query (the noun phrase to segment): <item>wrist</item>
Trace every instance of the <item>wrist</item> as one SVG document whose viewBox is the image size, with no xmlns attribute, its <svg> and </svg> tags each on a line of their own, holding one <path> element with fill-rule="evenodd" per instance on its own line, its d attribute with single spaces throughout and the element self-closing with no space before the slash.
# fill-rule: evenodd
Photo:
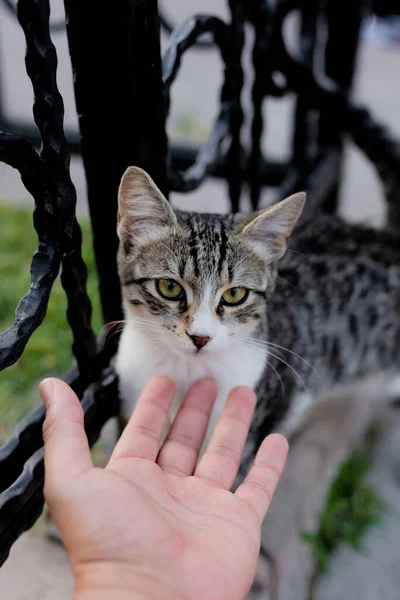
<svg viewBox="0 0 400 600">
<path fill-rule="evenodd" d="M 160 579 L 157 572 L 151 573 L 146 573 L 141 570 L 136 570 L 134 566 L 117 564 L 105 565 L 100 565 L 82 569 L 74 569 L 75 581 L 74 600 L 152 600 L 156 598 L 162 600 L 178 600 L 182 597 L 180 593 L 166 582 Z"/>
</svg>

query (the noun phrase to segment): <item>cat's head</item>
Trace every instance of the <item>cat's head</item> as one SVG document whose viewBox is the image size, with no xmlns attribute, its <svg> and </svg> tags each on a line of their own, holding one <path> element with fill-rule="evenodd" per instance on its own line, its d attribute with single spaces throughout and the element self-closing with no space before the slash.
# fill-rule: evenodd
<svg viewBox="0 0 400 600">
<path fill-rule="evenodd" d="M 286 242 L 303 208 L 305 193 L 299 193 L 269 208 L 250 215 L 199 214 L 174 211 L 147 173 L 137 167 L 131 167 L 124 173 L 119 190 L 118 233 L 120 241 L 118 260 L 126 320 L 134 320 L 146 330 L 150 338 L 184 355 L 202 355 L 227 351 L 259 328 L 266 326 L 266 299 L 273 290 L 276 277 L 277 263 L 286 250 Z"/>
</svg>

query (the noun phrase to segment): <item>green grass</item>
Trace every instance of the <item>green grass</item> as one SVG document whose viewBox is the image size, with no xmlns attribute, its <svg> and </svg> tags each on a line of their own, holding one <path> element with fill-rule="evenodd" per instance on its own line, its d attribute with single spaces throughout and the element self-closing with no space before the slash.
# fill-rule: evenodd
<svg viewBox="0 0 400 600">
<path fill-rule="evenodd" d="M 205 141 L 207 138 L 207 130 L 201 122 L 193 114 L 185 113 L 179 116 L 170 126 L 170 133 L 186 140 Z"/>
<path fill-rule="evenodd" d="M 360 450 L 355 450 L 340 468 L 330 487 L 317 532 L 302 532 L 303 538 L 312 548 L 318 572 L 323 572 L 327 570 L 330 558 L 340 544 L 347 543 L 361 551 L 363 536 L 370 527 L 381 522 L 382 504 L 372 487 L 365 481 L 365 477 L 370 467 L 370 462 L 365 452 Z"/>
<path fill-rule="evenodd" d="M 27 413 L 40 402 L 36 384 L 45 376 L 63 374 L 71 365 L 72 360 L 71 345 L 72 337 L 66 318 L 66 298 L 58 277 L 54 285 L 44 323 L 34 333 L 18 363 L 0 373 L 0 444 L 6 440 L 15 424 Z M 16 208 L 6 203 L 0 203 L 0 331 L 4 331 L 11 325 L 17 303 L 28 289 L 30 278 L 30 262 L 36 246 L 37 238 L 32 222 L 32 210 L 28 208 Z M 83 235 L 83 255 L 88 268 L 88 291 L 93 304 L 93 317 L 94 329 L 98 332 L 101 326 L 99 303 L 94 259 L 92 249 L 89 219 L 80 219 Z"/>
</svg>

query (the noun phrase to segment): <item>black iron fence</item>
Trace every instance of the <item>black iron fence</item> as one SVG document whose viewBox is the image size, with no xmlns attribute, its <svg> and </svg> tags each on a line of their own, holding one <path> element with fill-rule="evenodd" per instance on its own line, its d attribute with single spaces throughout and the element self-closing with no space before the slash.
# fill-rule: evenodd
<svg viewBox="0 0 400 600">
<path fill-rule="evenodd" d="M 117 248 L 116 226 L 117 190 L 121 175 L 128 165 L 139 165 L 148 171 L 167 196 L 170 190 L 185 192 L 198 188 L 207 176 L 222 177 L 227 181 L 232 210 L 239 210 L 243 187 L 249 192 L 253 208 L 258 206 L 262 186 L 273 186 L 280 197 L 303 188 L 308 191 L 308 216 L 319 210 L 336 211 L 345 135 L 349 135 L 374 164 L 382 180 L 392 226 L 400 226 L 400 147 L 364 108 L 355 105 L 349 98 L 355 64 L 360 26 L 365 6 L 364 0 L 229 0 L 230 19 L 227 23 L 214 16 L 196 15 L 172 31 L 169 47 L 161 61 L 157 0 L 121 0 L 110 7 L 96 6 L 96 10 L 81 0 L 64 0 L 81 139 L 74 141 L 74 149 L 81 152 L 85 169 L 103 316 L 105 323 L 121 318 L 120 293 L 115 260 Z M 56 84 L 57 57 L 49 32 L 49 0 L 19 0 L 16 11 L 27 41 L 26 69 L 36 95 L 32 114 L 40 133 L 40 153 L 31 145 L 37 141 L 31 130 L 15 127 L 13 133 L 0 132 L 0 160 L 17 169 L 26 188 L 35 201 L 33 223 L 38 235 L 38 246 L 31 265 L 31 285 L 17 307 L 12 327 L 0 335 L 0 371 L 18 360 L 35 329 L 43 322 L 53 283 L 61 268 L 61 278 L 68 300 L 68 321 L 73 333 L 74 366 L 65 378 L 82 400 L 88 437 L 93 444 L 105 422 L 118 413 L 117 381 L 110 362 L 116 347 L 116 338 L 97 340 L 91 327 L 91 305 L 86 290 L 86 268 L 81 256 L 81 232 L 75 216 L 76 193 L 69 174 L 70 147 L 63 132 L 63 103 Z M 168 117 L 170 88 L 178 74 L 182 55 L 207 32 L 225 64 L 219 111 L 206 144 L 198 150 L 168 146 L 164 123 Z M 40 406 L 17 425 L 10 439 L 0 450 L 0 565 L 7 557 L 14 540 L 35 522 L 43 507 L 43 454 L 41 428 L 45 410 Z M 260 141 L 264 125 L 262 107 L 266 98 L 283 96 L 289 93 L 296 94 L 291 160 L 281 163 L 266 159 Z M 243 113 L 241 95 L 245 78 L 241 64 L 246 23 L 254 29 L 253 63 L 255 75 L 252 87 L 251 145 L 249 150 L 242 143 Z M 283 37 L 283 23 L 292 11 L 298 11 L 301 24 L 296 57 L 287 50 Z M 324 22 L 325 38 L 321 42 L 318 24 Z M 317 74 L 322 60 L 326 74 Z M 22 132 L 29 141 L 16 135 Z"/>
</svg>

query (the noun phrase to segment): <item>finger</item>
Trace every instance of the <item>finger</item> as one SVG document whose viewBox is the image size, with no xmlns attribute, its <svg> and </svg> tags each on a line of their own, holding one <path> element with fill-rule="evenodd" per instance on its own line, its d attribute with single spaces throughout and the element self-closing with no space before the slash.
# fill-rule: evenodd
<svg viewBox="0 0 400 600">
<path fill-rule="evenodd" d="M 211 480 L 216 484 L 227 489 L 231 488 L 238 471 L 255 406 L 256 400 L 254 392 L 246 387 L 239 387 L 232 390 L 229 395 L 225 407 L 212 436 L 208 447 L 195 472 L 195 476 Z"/>
<path fill-rule="evenodd" d="M 212 379 L 204 379 L 197 382 L 192 386 L 187 394 L 158 457 L 157 462 L 164 472 L 187 476 L 193 473 L 201 446 L 204 438 L 212 409 L 217 393 L 217 385 Z"/>
<path fill-rule="evenodd" d="M 260 523 L 263 521 L 270 504 L 285 465 L 288 451 L 288 442 L 281 434 L 270 434 L 262 443 L 258 451 L 253 465 L 244 481 L 236 490 L 235 495 L 251 507 L 259 519 Z"/>
<path fill-rule="evenodd" d="M 84 427 L 84 417 L 81 405 L 76 395 L 68 385 L 60 380 L 51 378 L 43 380 L 38 388 L 46 408 L 46 415 L 43 427 L 43 436 L 45 451 L 45 465 L 46 485 L 47 489 L 64 485 L 93 466 L 88 442 Z"/>
<path fill-rule="evenodd" d="M 172 403 L 175 391 L 174 383 L 168 377 L 156 377 L 150 381 L 143 391 L 131 417 L 122 434 L 120 439 L 117 444 L 111 457 L 109 465 L 115 459 L 132 457 L 143 458 L 150 460 L 156 460 L 159 449 L 161 435 Z"/>
</svg>

